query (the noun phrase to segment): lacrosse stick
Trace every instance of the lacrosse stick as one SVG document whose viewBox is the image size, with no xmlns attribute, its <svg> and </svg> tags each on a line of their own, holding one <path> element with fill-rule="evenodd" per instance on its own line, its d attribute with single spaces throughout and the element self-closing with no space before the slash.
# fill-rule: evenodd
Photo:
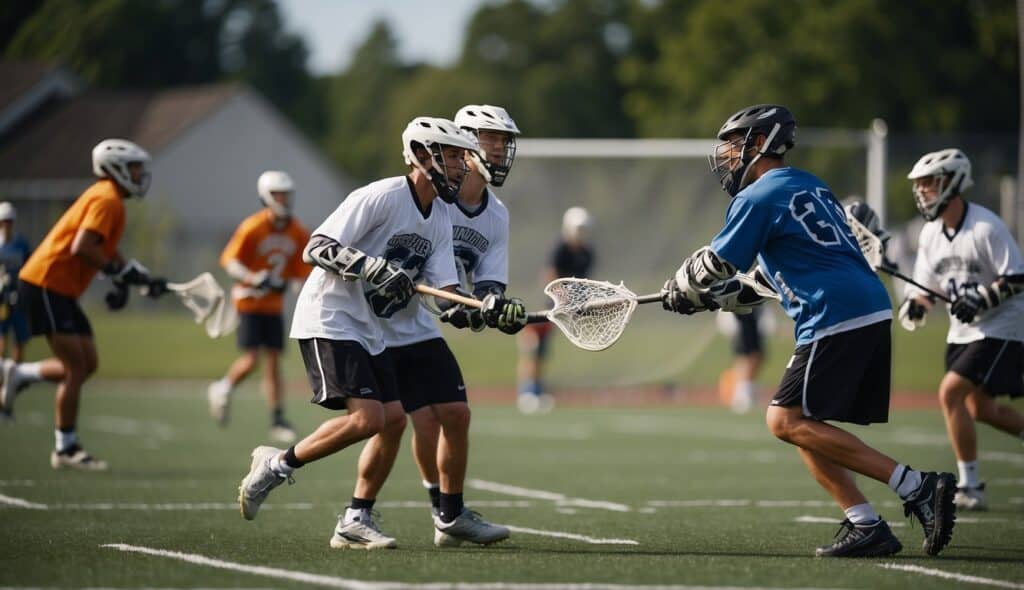
<svg viewBox="0 0 1024 590">
<path fill-rule="evenodd" d="M 229 333 L 238 326 L 238 317 L 233 305 L 227 298 L 223 289 L 210 272 L 204 272 L 192 280 L 184 283 L 167 283 L 167 289 L 175 293 L 181 301 L 192 313 L 197 324 L 203 324 L 208 335 L 213 339 Z"/>
<path fill-rule="evenodd" d="M 884 258 L 884 248 L 882 240 L 857 219 L 848 213 L 846 219 L 852 231 L 865 258 L 871 267 L 877 271 L 881 271 L 900 279 L 912 285 L 934 297 L 948 303 L 952 303 L 949 297 L 926 287 L 900 272 L 898 269 L 888 266 Z"/>
<path fill-rule="evenodd" d="M 619 339 L 638 304 L 660 302 L 662 298 L 660 293 L 638 296 L 623 285 L 586 279 L 564 278 L 550 282 L 545 288 L 545 293 L 556 303 L 552 309 L 528 314 L 528 324 L 550 321 L 556 325 L 574 345 L 585 350 L 598 351 L 608 348 Z M 417 284 L 416 289 L 420 294 L 427 294 L 475 308 L 481 308 L 482 302 L 476 299 Z"/>
</svg>

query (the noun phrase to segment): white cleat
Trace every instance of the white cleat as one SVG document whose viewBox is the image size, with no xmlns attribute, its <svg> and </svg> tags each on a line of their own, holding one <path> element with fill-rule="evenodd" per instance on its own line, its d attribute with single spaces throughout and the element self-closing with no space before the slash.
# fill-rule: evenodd
<svg viewBox="0 0 1024 590">
<path fill-rule="evenodd" d="M 445 523 L 438 517 L 434 517 L 435 531 L 434 546 L 443 547 L 457 546 L 463 542 L 470 542 L 484 546 L 496 543 L 509 538 L 510 532 L 508 528 L 486 522 L 479 514 L 465 507 L 461 514 L 449 523 Z"/>
<path fill-rule="evenodd" d="M 543 393 L 538 396 L 537 405 L 537 413 L 546 414 L 552 412 L 555 406 L 555 399 L 553 395 L 547 393 Z"/>
<path fill-rule="evenodd" d="M 386 549 L 392 549 L 397 547 L 396 539 L 383 533 L 374 520 L 372 512 L 368 510 L 359 510 L 359 516 L 345 523 L 345 515 L 339 515 L 337 524 L 330 541 L 330 547 L 337 549 L 359 549 L 363 550 Z"/>
<path fill-rule="evenodd" d="M 0 369 L 0 414 L 2 414 L 7 418 L 13 418 L 13 407 L 14 401 L 19 389 L 15 369 L 17 365 L 12 359 L 3 359 Z"/>
<path fill-rule="evenodd" d="M 538 412 L 540 404 L 539 396 L 532 393 L 522 393 L 518 395 L 517 402 L 517 407 L 521 414 L 534 414 Z"/>
<path fill-rule="evenodd" d="M 731 401 L 731 409 L 734 413 L 741 414 L 746 414 L 751 410 L 754 404 L 754 391 L 749 389 L 737 390 L 734 394 Z"/>
<path fill-rule="evenodd" d="M 297 434 L 290 424 L 286 423 L 273 424 L 270 430 L 270 437 L 277 442 L 288 444 L 294 443 L 297 439 Z"/>
<path fill-rule="evenodd" d="M 976 487 L 958 487 L 954 497 L 954 503 L 958 509 L 969 511 L 984 511 L 988 509 L 984 482 Z"/>
<path fill-rule="evenodd" d="M 225 380 L 221 379 L 210 384 L 208 388 L 207 393 L 210 414 L 214 419 L 218 425 L 222 427 L 227 425 L 229 418 L 229 409 L 231 388 L 229 383 Z"/>
<path fill-rule="evenodd" d="M 290 484 L 295 481 L 289 476 L 283 476 L 276 473 L 271 469 L 271 461 L 284 450 L 266 446 L 259 446 L 252 451 L 252 461 L 249 473 L 243 479 L 239 488 L 239 502 L 242 515 L 246 520 L 254 520 L 260 507 L 266 498 L 269 492 L 286 481 Z"/>
<path fill-rule="evenodd" d="M 59 452 L 55 450 L 51 452 L 50 461 L 52 468 L 57 469 L 68 468 L 86 471 L 108 471 L 108 466 L 107 462 L 96 459 L 79 446 L 76 445 L 65 452 Z"/>
</svg>

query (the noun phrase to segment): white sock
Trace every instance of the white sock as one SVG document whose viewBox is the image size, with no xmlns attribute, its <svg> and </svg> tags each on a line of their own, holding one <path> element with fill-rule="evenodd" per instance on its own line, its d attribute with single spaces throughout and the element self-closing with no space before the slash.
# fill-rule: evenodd
<svg viewBox="0 0 1024 590">
<path fill-rule="evenodd" d="M 965 487 L 976 488 L 980 485 L 978 474 L 978 460 L 972 461 L 957 461 L 959 476 L 958 486 Z"/>
<path fill-rule="evenodd" d="M 270 460 L 270 467 L 273 472 L 283 477 L 291 476 L 295 469 L 287 464 L 284 459 L 284 453 L 282 452 Z"/>
<path fill-rule="evenodd" d="M 15 365 L 14 370 L 15 379 L 20 381 L 34 383 L 42 380 L 41 371 L 42 362 L 28 362 Z"/>
<path fill-rule="evenodd" d="M 365 520 L 364 516 L 367 510 L 363 509 L 357 509 L 349 507 L 345 511 L 344 522 L 347 524 L 356 521 Z"/>
<path fill-rule="evenodd" d="M 77 444 L 77 433 L 74 429 L 66 433 L 56 428 L 54 432 L 55 436 L 55 447 L 58 452 L 61 452 Z"/>
<path fill-rule="evenodd" d="M 875 523 L 881 518 L 870 503 L 864 503 L 849 507 L 844 511 L 847 518 L 855 525 Z"/>
<path fill-rule="evenodd" d="M 889 487 L 899 495 L 901 499 L 906 500 L 920 487 L 922 479 L 920 472 L 902 464 L 898 464 L 891 475 L 888 483 Z"/>
</svg>

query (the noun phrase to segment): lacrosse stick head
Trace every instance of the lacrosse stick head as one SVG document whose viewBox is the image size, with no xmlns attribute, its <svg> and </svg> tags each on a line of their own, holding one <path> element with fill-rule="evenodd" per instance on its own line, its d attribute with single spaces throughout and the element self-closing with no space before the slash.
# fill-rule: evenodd
<svg viewBox="0 0 1024 590">
<path fill-rule="evenodd" d="M 191 311 L 197 324 L 203 324 L 209 336 L 215 338 L 230 332 L 237 326 L 238 318 L 233 306 L 227 298 L 223 289 L 210 272 L 205 272 L 187 283 L 168 283 L 167 288 L 177 294 L 183 304 Z"/>
<path fill-rule="evenodd" d="M 608 282 L 574 278 L 561 278 L 549 283 L 544 290 L 554 303 L 553 307 L 547 314 L 548 319 L 558 327 L 575 346 L 590 351 L 604 350 L 616 342 L 624 330 L 637 306 L 637 295 L 621 284 L 616 285 Z"/>
<path fill-rule="evenodd" d="M 872 269 L 877 269 L 883 266 L 884 260 L 884 244 L 882 240 L 855 217 L 848 212 L 846 218 L 848 224 L 853 233 L 856 238 L 862 253 Z"/>
</svg>

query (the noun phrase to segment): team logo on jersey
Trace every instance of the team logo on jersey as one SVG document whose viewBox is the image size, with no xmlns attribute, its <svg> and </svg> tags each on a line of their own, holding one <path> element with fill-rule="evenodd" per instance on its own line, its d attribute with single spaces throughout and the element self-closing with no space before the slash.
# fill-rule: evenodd
<svg viewBox="0 0 1024 590">
<path fill-rule="evenodd" d="M 487 251 L 489 247 L 489 240 L 479 232 L 470 227 L 455 225 L 453 228 L 453 241 L 459 243 L 465 244 L 474 248 L 482 253 Z"/>
<path fill-rule="evenodd" d="M 966 272 L 970 274 L 979 274 L 982 270 L 981 266 L 976 260 L 970 259 L 965 259 L 959 256 L 949 256 L 939 260 L 934 266 L 933 271 L 936 275 L 942 275 L 954 272 Z"/>
<path fill-rule="evenodd" d="M 257 247 L 257 252 L 261 255 L 266 255 L 272 252 L 281 252 L 289 256 L 295 252 L 296 248 L 295 241 L 289 236 L 282 234 L 270 234 L 261 240 Z"/>
<path fill-rule="evenodd" d="M 427 239 L 417 234 L 410 233 L 408 234 L 397 234 L 391 237 L 387 243 L 387 251 L 402 249 L 426 258 L 432 253 L 432 243 Z"/>
</svg>

